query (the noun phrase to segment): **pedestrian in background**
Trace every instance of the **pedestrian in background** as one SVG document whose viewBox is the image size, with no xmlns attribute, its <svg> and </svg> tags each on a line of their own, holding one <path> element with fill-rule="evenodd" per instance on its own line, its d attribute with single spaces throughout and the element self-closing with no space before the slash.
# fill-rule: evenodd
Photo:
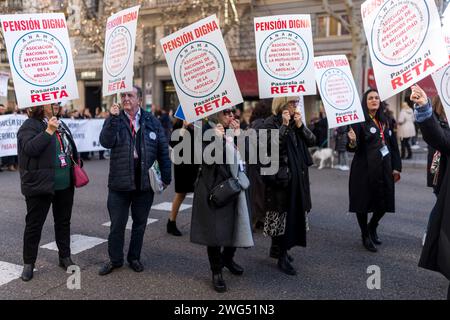
<svg viewBox="0 0 450 320">
<path fill-rule="evenodd" d="M 347 166 L 348 161 L 347 148 L 348 138 L 347 134 L 348 130 L 348 126 L 343 126 L 345 127 L 339 127 L 334 131 L 335 139 L 335 150 L 338 154 L 338 163 L 337 168 L 344 171 L 348 171 L 349 169 L 348 164 Z"/>
<path fill-rule="evenodd" d="M 111 155 L 108 185 L 109 190 L 107 204 L 111 222 L 110 233 L 108 239 L 108 251 L 110 261 L 101 267 L 99 274 L 103 276 L 122 266 L 124 262 L 123 252 L 125 231 L 131 206 L 131 216 L 133 221 L 129 248 L 127 258 L 130 268 L 137 272 L 142 272 L 144 267 L 140 260 L 143 240 L 149 214 L 153 201 L 154 193 L 151 188 L 148 170 L 157 160 L 161 171 L 162 181 L 166 186 L 170 184 L 171 176 L 171 163 L 168 153 L 168 143 L 163 129 L 159 121 L 152 115 L 141 108 L 142 98 L 142 90 L 138 87 L 133 85 L 133 91 L 121 93 L 122 111 L 116 103 L 110 109 L 110 117 L 106 119 L 100 134 L 100 142 L 103 147 L 111 150 Z"/>
<path fill-rule="evenodd" d="M 430 216 L 429 226 L 419 263 L 420 267 L 441 273 L 450 281 L 450 192 L 449 184 L 450 182 L 450 172 L 447 165 L 443 171 L 439 173 L 443 175 L 443 182 L 440 188 L 436 203 Z M 440 151 L 442 157 L 446 159 L 446 163 L 448 163 L 450 154 L 450 130 L 444 129 L 437 119 L 433 115 L 432 105 L 425 92 L 418 85 L 412 87 L 411 99 L 415 104 L 415 118 L 422 133 L 425 142 L 430 145 L 435 149 Z M 447 294 L 447 300 L 450 300 L 450 282 Z"/>
<path fill-rule="evenodd" d="M 349 140 L 347 147 L 347 151 L 355 153 L 351 167 L 349 183 L 350 211 L 356 213 L 361 232 L 363 246 L 372 253 L 377 251 L 376 245 L 382 245 L 377 233 L 378 224 L 386 212 L 395 212 L 395 182 L 400 179 L 401 161 L 396 136 L 384 114 L 385 107 L 376 90 L 370 89 L 363 95 L 362 105 L 366 121 L 352 125 L 348 134 Z M 368 216 L 369 212 L 373 212 L 372 218 L 368 224 Z"/>
<path fill-rule="evenodd" d="M 297 275 L 296 269 L 290 264 L 293 260 L 287 251 L 296 246 L 306 247 L 307 214 L 311 209 L 311 199 L 308 167 L 313 164 L 308 148 L 314 146 L 316 141 L 314 134 L 302 123 L 302 115 L 296 110 L 299 103 L 299 97 L 283 97 L 273 99 L 272 106 L 272 115 L 264 121 L 264 129 L 279 131 L 279 140 L 274 142 L 269 141 L 269 145 L 275 142 L 279 147 L 279 170 L 275 175 L 265 176 L 266 186 L 266 210 L 265 233 L 272 237 L 272 244 L 269 253 L 270 257 L 278 259 L 278 268 L 283 272 L 289 275 Z"/>
<path fill-rule="evenodd" d="M 402 104 L 400 113 L 398 119 L 398 136 L 401 141 L 401 159 L 412 159 L 412 152 L 410 142 L 411 138 L 415 136 L 416 132 L 414 124 L 414 115 L 413 111 L 405 101 Z"/>
<path fill-rule="evenodd" d="M 23 123 L 18 132 L 18 150 L 21 186 L 22 193 L 25 197 L 27 210 L 23 252 L 24 266 L 22 274 L 22 281 L 28 281 L 32 279 L 42 231 L 50 206 L 52 206 L 55 227 L 55 238 L 58 249 L 59 259 L 59 265 L 65 269 L 74 264 L 71 259 L 70 236 L 70 224 L 74 195 L 73 162 L 78 163 L 78 155 L 75 143 L 69 129 L 62 120 L 58 120 L 60 109 L 59 103 L 30 108 L 29 118 Z"/>
</svg>

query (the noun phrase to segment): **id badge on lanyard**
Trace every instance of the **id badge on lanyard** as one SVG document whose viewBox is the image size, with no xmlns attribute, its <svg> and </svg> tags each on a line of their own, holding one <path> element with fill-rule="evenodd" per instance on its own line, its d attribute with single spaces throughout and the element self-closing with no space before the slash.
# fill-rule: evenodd
<svg viewBox="0 0 450 320">
<path fill-rule="evenodd" d="M 385 144 L 380 150 L 381 153 L 383 158 L 389 154 L 389 150 L 387 146 Z"/>
<path fill-rule="evenodd" d="M 68 163 L 67 165 L 66 156 L 66 152 L 64 152 L 64 147 L 62 139 L 60 134 L 58 133 L 56 133 L 56 136 L 60 145 L 60 152 L 58 156 L 60 163 L 60 167 L 63 168 L 67 167 Z"/>
</svg>

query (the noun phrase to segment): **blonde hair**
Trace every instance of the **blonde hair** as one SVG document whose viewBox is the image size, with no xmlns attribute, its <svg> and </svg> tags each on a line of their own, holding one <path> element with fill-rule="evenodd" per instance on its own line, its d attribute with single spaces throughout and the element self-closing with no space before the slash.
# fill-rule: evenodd
<svg viewBox="0 0 450 320">
<path fill-rule="evenodd" d="M 401 109 L 405 109 L 410 108 L 407 102 L 402 102 L 401 107 Z"/>
<path fill-rule="evenodd" d="M 272 113 L 275 115 L 277 115 L 282 112 L 285 107 L 287 107 L 288 103 L 292 101 L 296 101 L 300 98 L 297 96 L 290 96 L 288 97 L 278 97 L 273 99 L 272 104 Z"/>
</svg>

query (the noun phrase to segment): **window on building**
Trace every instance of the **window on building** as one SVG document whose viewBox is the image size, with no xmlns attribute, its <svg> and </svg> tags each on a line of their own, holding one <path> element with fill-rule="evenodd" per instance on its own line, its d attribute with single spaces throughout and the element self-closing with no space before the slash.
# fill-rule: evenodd
<svg viewBox="0 0 450 320">
<path fill-rule="evenodd" d="M 333 17 L 329 15 L 323 15 L 319 16 L 318 15 L 316 36 L 319 38 L 323 38 L 336 36 L 340 36 L 349 35 L 349 31 L 345 29 L 340 21 Z M 343 14 L 343 18 L 348 22 L 348 16 Z"/>
</svg>

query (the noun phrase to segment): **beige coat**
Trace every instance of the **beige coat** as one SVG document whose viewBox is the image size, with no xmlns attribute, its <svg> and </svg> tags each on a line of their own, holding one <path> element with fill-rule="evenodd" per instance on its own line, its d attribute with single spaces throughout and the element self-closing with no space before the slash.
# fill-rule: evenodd
<svg viewBox="0 0 450 320">
<path fill-rule="evenodd" d="M 414 114 L 412 109 L 410 108 L 406 108 L 408 109 L 402 109 L 400 112 L 398 120 L 398 131 L 397 133 L 399 138 L 408 138 L 416 136 L 416 132 L 414 124 Z"/>
</svg>

